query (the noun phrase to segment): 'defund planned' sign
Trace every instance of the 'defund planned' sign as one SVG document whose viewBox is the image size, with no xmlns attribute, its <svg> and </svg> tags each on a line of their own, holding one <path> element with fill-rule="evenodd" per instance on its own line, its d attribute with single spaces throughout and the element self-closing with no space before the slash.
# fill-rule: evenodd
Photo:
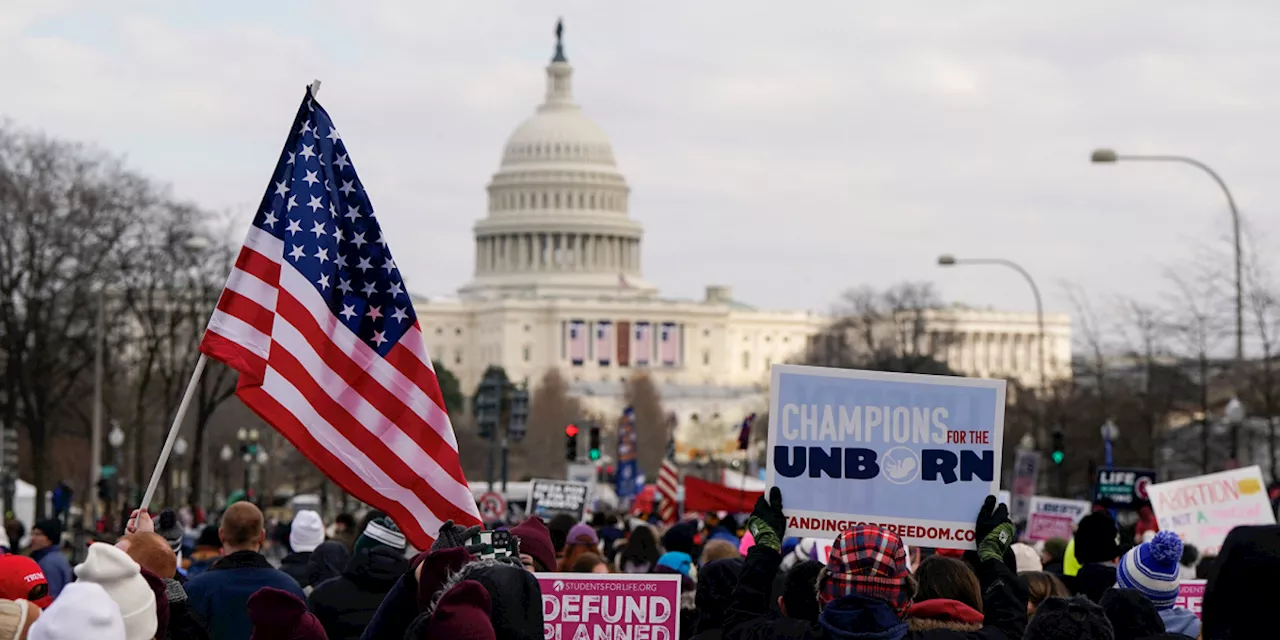
<svg viewBox="0 0 1280 640">
<path fill-rule="evenodd" d="M 892 531 L 911 544 L 941 548 L 974 549 L 974 522 L 985 497 L 997 493 L 1002 451 L 1005 381 L 939 376 L 874 372 L 775 364 L 772 370 L 767 483 L 782 490 L 788 535 L 830 538 L 851 527 L 868 523 Z"/>
</svg>

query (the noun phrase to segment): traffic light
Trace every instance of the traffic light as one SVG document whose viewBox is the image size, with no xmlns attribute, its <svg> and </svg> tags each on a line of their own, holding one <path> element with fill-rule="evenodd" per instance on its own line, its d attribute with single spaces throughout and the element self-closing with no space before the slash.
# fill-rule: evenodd
<svg viewBox="0 0 1280 640">
<path fill-rule="evenodd" d="M 1062 465 L 1065 460 L 1064 434 L 1061 430 L 1053 432 L 1053 448 L 1051 458 L 1055 465 Z"/>
<path fill-rule="evenodd" d="M 589 426 L 589 459 L 592 461 L 598 461 L 601 457 L 601 428 L 594 423 Z"/>
<path fill-rule="evenodd" d="M 524 389 L 517 389 L 510 395 L 510 411 L 508 427 L 508 432 L 511 438 L 517 442 L 522 441 L 526 433 L 526 425 L 528 417 L 529 403 L 529 392 Z"/>
<path fill-rule="evenodd" d="M 475 416 L 480 435 L 484 439 L 492 438 L 498 426 L 501 415 L 501 406 L 502 394 L 505 381 L 500 373 L 492 369 L 486 371 L 480 382 L 475 399 Z"/>
<path fill-rule="evenodd" d="M 577 426 L 573 424 L 568 424 L 565 429 L 566 441 L 566 446 L 565 457 L 568 462 L 576 462 L 578 455 L 578 436 L 579 430 Z"/>
</svg>

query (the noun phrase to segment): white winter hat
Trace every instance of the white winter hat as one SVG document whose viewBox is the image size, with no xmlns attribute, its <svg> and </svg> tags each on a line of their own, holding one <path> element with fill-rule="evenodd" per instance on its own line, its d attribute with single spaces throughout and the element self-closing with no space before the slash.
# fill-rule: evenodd
<svg viewBox="0 0 1280 640">
<path fill-rule="evenodd" d="M 106 543 L 95 543 L 90 545 L 85 562 L 75 567 L 75 573 L 79 581 L 99 584 L 116 604 L 123 618 L 127 640 L 150 640 L 154 637 L 158 627 L 155 593 L 140 572 L 140 566 L 121 549 Z"/>
<path fill-rule="evenodd" d="M 312 552 L 325 541 L 324 525 L 320 516 L 317 512 L 310 510 L 301 510 L 296 513 L 290 526 L 289 543 L 291 549 L 297 553 Z"/>
<path fill-rule="evenodd" d="M 1031 546 L 1024 543 L 1014 543 L 1011 547 L 1016 560 L 1016 569 L 1018 573 L 1027 572 L 1039 572 L 1043 570 L 1043 566 L 1039 553 Z"/>
<path fill-rule="evenodd" d="M 53 603 L 44 611 L 30 628 L 27 636 L 28 640 L 127 640 L 124 623 L 118 606 L 99 584 L 88 582 L 73 582 L 65 586 Z"/>
</svg>

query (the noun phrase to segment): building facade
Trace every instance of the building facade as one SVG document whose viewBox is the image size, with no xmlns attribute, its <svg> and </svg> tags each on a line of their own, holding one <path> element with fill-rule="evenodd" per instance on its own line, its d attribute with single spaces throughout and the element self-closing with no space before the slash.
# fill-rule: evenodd
<svg viewBox="0 0 1280 640">
<path fill-rule="evenodd" d="M 455 373 L 467 393 L 474 389 L 487 366 L 500 364 L 514 381 L 526 380 L 533 386 L 549 368 L 559 368 L 585 406 L 601 416 L 614 417 L 623 407 L 626 379 L 643 370 L 658 384 L 665 409 L 674 414 L 682 429 L 706 421 L 740 422 L 747 413 L 765 410 L 770 366 L 794 358 L 829 319 L 819 312 L 759 310 L 735 300 L 729 286 L 711 285 L 701 300 L 668 300 L 642 277 L 642 225 L 630 216 L 628 183 L 618 168 L 609 138 L 573 101 L 573 69 L 559 42 L 548 68 L 544 102 L 508 138 L 498 170 L 488 185 L 488 214 L 474 225 L 476 256 L 473 279 L 450 298 L 416 298 L 415 306 L 431 356 Z M 958 371 L 1039 379 L 1032 349 L 1037 332 L 1035 315 L 964 310 L 949 312 L 937 328 L 957 335 L 948 341 L 947 359 Z M 1049 320 L 1052 375 L 1069 375 L 1070 320 L 1055 316 Z"/>
</svg>

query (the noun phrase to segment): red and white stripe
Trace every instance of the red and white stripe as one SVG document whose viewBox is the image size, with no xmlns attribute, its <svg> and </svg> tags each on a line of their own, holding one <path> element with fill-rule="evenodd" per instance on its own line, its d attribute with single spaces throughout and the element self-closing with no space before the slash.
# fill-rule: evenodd
<svg viewBox="0 0 1280 640">
<path fill-rule="evenodd" d="M 390 514 L 416 548 L 429 549 L 443 522 L 450 519 L 465 526 L 480 524 L 479 513 L 460 466 L 457 443 L 418 324 L 408 331 L 384 358 L 361 340 L 332 313 L 312 284 L 284 258 L 283 242 L 255 226 L 251 228 L 201 343 L 201 351 L 240 372 L 237 395 L 349 494 Z"/>
<path fill-rule="evenodd" d="M 676 522 L 678 511 L 678 491 L 680 483 L 678 469 L 672 459 L 665 459 L 658 475 L 656 486 L 660 501 L 658 508 L 658 513 L 663 522 L 669 524 Z"/>
</svg>

